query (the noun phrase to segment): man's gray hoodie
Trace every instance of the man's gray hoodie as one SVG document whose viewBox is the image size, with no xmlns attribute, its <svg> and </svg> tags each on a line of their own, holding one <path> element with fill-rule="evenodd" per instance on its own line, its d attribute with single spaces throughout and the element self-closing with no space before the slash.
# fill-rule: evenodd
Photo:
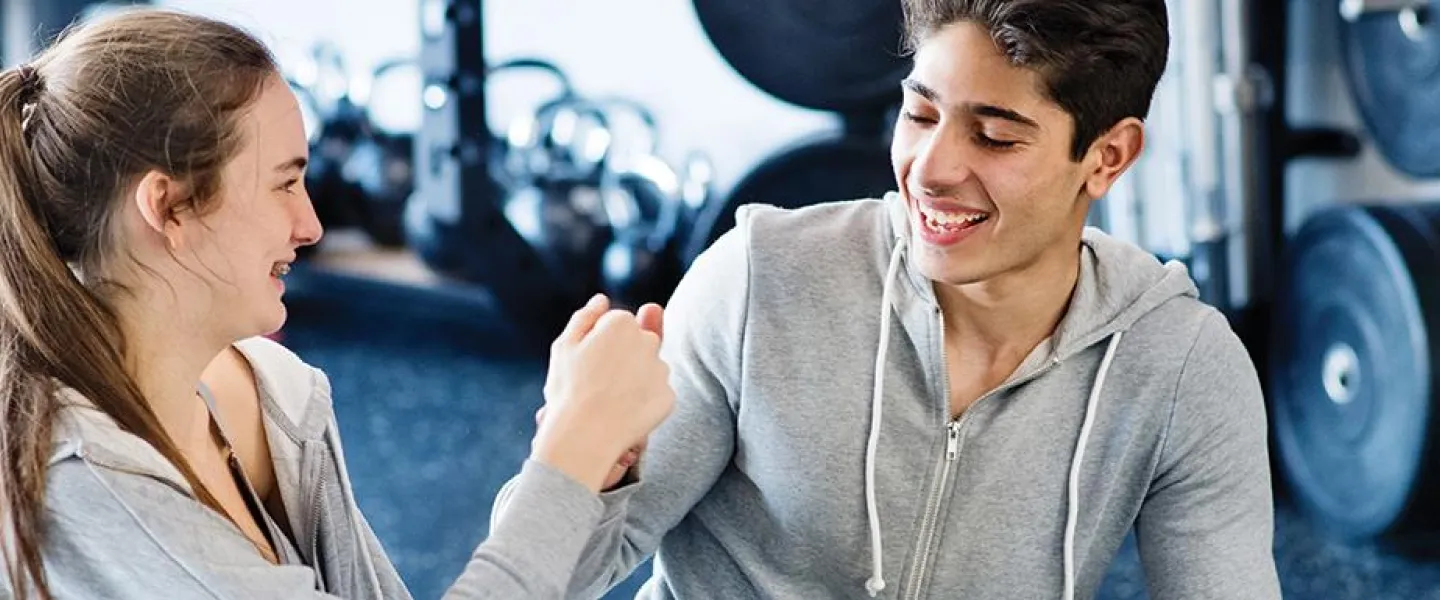
<svg viewBox="0 0 1440 600">
<path fill-rule="evenodd" d="M 887 199 L 831 203 L 794 210 L 747 205 L 728 232 L 694 264 L 667 307 L 664 348 L 678 396 L 677 410 L 652 437 L 637 482 L 603 495 L 605 514 L 579 565 L 567 597 L 593 598 L 628 575 L 647 556 L 658 553 L 643 598 L 867 598 L 1023 599 L 1062 598 L 1073 585 L 1073 598 L 1092 598 L 1127 533 L 1134 527 L 1152 599 L 1277 599 L 1280 593 L 1272 552 L 1273 523 L 1265 411 L 1254 365 L 1222 314 L 1198 301 L 1187 272 L 1093 229 L 1084 231 L 1078 284 L 1062 322 L 1003 385 L 983 396 L 957 420 L 950 420 L 942 318 L 931 284 L 907 259 L 908 223 L 902 201 L 892 193 Z M 507 488 L 497 502 L 497 515 L 525 507 Z"/>
<path fill-rule="evenodd" d="M 275 565 L 265 560 L 235 525 L 200 503 L 179 471 L 145 441 L 125 431 L 82 396 L 66 389 L 49 467 L 46 504 L 48 542 L 44 549 L 48 580 L 55 597 L 116 600 L 196 599 L 221 600 L 322 599 L 367 600 L 408 600 L 410 596 L 355 502 L 333 413 L 328 378 L 283 347 L 262 337 L 236 344 L 257 375 L 264 423 L 278 486 L 302 563 Z M 515 481 L 516 510 L 491 524 L 490 534 L 445 597 L 452 600 L 550 598 L 561 596 L 576 560 L 602 512 L 601 501 L 583 485 L 542 464 L 526 461 Z M 0 574 L 0 599 L 14 595 Z M 424 507 L 415 507 L 414 519 L 428 518 Z"/>
</svg>

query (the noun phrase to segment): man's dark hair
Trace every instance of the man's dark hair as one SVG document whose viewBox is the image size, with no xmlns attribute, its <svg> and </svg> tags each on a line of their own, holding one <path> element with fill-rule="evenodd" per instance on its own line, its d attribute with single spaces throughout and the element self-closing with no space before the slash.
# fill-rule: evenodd
<svg viewBox="0 0 1440 600">
<path fill-rule="evenodd" d="M 1012 64 L 1039 72 L 1047 96 L 1072 116 L 1076 125 L 1071 158 L 1078 161 L 1097 137 L 1126 117 L 1146 118 L 1155 88 L 1166 66 L 1169 42 L 1168 19 L 1164 0 L 902 0 L 905 14 L 905 47 L 912 52 L 929 36 L 952 23 L 969 22 L 983 26 Z"/>
</svg>

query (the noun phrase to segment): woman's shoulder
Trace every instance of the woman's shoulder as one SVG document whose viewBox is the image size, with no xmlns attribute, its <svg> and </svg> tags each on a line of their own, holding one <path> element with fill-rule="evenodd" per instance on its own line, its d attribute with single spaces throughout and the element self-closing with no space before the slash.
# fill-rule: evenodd
<svg viewBox="0 0 1440 600">
<path fill-rule="evenodd" d="M 333 414 L 330 383 L 323 371 L 308 363 L 292 350 L 281 344 L 265 337 L 258 336 L 236 342 L 233 347 L 254 376 L 250 380 L 268 417 L 279 422 L 301 438 L 314 438 L 322 435 Z"/>
</svg>

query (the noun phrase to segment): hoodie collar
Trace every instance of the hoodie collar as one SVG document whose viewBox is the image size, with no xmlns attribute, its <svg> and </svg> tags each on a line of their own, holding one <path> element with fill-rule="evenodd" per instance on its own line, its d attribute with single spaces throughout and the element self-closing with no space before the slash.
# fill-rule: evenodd
<svg viewBox="0 0 1440 600">
<path fill-rule="evenodd" d="M 295 444 L 323 439 L 331 413 L 328 380 L 278 344 L 262 338 L 238 341 L 235 346 L 249 362 L 256 379 L 264 419 L 271 438 L 277 432 L 284 434 Z M 189 492 L 189 485 L 176 467 L 170 463 L 147 441 L 125 430 L 91 401 L 74 389 L 56 380 L 56 393 L 61 405 L 57 418 L 50 460 L 51 465 L 70 456 L 84 456 L 104 463 L 113 468 L 149 475 L 165 480 Z M 271 439 L 272 452 L 278 440 Z"/>
<path fill-rule="evenodd" d="M 1083 231 L 1080 271 L 1070 306 L 1051 339 L 1053 358 L 1061 359 L 1085 349 L 1118 331 L 1123 331 L 1144 315 L 1170 299 L 1183 296 L 1197 298 L 1198 292 L 1184 264 L 1174 261 L 1163 264 L 1151 254 L 1113 237 L 1096 228 L 1086 227 Z M 905 200 L 893 190 L 884 196 L 892 236 L 887 247 L 887 254 L 893 252 L 897 243 L 902 240 L 908 245 L 910 238 L 910 222 Z M 909 258 L 906 247 L 902 261 L 903 278 L 916 296 L 934 307 L 939 307 L 931 282 Z"/>
</svg>

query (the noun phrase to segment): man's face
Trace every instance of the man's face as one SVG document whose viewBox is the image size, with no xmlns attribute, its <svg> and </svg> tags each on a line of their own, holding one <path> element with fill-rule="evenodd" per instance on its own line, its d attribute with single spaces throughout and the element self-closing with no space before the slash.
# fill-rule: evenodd
<svg viewBox="0 0 1440 600">
<path fill-rule="evenodd" d="M 934 33 L 917 48 L 913 71 L 904 83 L 904 102 L 892 142 L 892 162 L 900 191 L 909 209 L 912 257 L 925 275 L 936 282 L 960 285 L 992 279 L 1003 274 L 1021 271 L 1047 256 L 1063 256 L 1076 245 L 1090 202 L 1083 192 L 1098 160 L 1072 161 L 1073 117 L 1043 95 L 1039 73 L 1010 64 L 983 27 L 962 21 Z"/>
</svg>

